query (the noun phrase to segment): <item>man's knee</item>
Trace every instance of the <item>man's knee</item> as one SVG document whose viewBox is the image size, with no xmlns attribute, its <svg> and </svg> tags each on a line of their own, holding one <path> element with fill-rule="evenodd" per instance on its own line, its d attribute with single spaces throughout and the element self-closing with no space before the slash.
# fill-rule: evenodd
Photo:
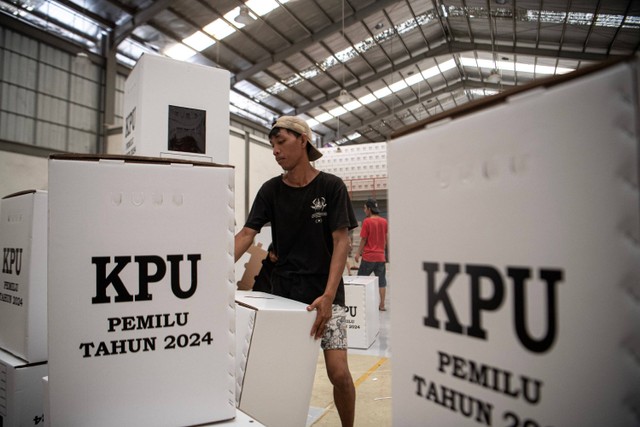
<svg viewBox="0 0 640 427">
<path fill-rule="evenodd" d="M 352 377 L 348 369 L 349 368 L 342 368 L 340 369 L 335 369 L 328 373 L 329 378 L 331 383 L 336 387 L 343 389 L 349 388 L 353 387 L 353 382 Z"/>
</svg>

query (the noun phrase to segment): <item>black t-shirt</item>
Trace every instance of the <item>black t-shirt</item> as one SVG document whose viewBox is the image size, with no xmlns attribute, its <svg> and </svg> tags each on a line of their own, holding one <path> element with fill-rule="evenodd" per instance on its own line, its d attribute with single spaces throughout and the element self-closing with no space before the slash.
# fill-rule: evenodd
<svg viewBox="0 0 640 427">
<path fill-rule="evenodd" d="M 350 230 L 358 226 L 345 184 L 341 179 L 328 173 L 321 172 L 305 187 L 290 187 L 283 182 L 282 176 L 275 177 L 264 183 L 256 196 L 245 226 L 258 231 L 267 223 L 271 223 L 274 250 L 278 258 L 273 274 L 279 278 L 278 283 L 285 283 L 285 287 L 296 286 L 301 288 L 294 291 L 273 289 L 276 294 L 301 301 L 309 304 L 324 292 L 328 276 L 333 248 L 332 231 L 346 227 Z M 344 285 L 341 281 L 334 303 L 344 305 Z"/>
</svg>

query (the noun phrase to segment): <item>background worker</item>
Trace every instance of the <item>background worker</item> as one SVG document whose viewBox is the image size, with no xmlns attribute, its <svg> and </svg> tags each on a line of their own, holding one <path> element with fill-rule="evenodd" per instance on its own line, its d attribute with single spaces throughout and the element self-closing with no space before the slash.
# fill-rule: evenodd
<svg viewBox="0 0 640 427">
<path fill-rule="evenodd" d="M 271 293 L 271 276 L 277 260 L 277 257 L 273 249 L 273 244 L 271 243 L 268 247 L 267 251 L 267 255 L 262 261 L 262 265 L 259 273 L 255 276 L 252 291 L 259 291 L 269 293 Z"/>
<path fill-rule="evenodd" d="M 271 223 L 273 248 L 278 257 L 271 277 L 272 293 L 308 304 L 307 310 L 317 312 L 310 334 L 321 341 L 328 376 L 333 386 L 334 401 L 343 426 L 353 426 L 355 414 L 355 387 L 348 367 L 346 321 L 343 274 L 349 249 L 348 230 L 357 227 L 357 222 L 344 182 L 336 176 L 318 171 L 310 163 L 323 155 L 311 144 L 312 134 L 307 123 L 301 117 L 283 116 L 275 122 L 269 135 L 275 159 L 285 172 L 264 183 L 255 198 L 245 226 L 235 235 L 235 256 L 236 262 L 250 246 L 259 230 L 267 223 Z"/>
<path fill-rule="evenodd" d="M 386 311 L 385 302 L 387 281 L 386 283 L 386 257 L 385 252 L 387 247 L 388 237 L 388 224 L 387 220 L 379 215 L 379 209 L 375 199 L 368 199 L 364 206 L 364 210 L 366 217 L 363 222 L 360 234 L 361 240 L 357 251 L 354 258 L 357 263 L 362 258 L 358 271 L 358 276 L 368 276 L 373 272 L 378 278 L 379 292 L 380 296 L 379 311 Z"/>
</svg>

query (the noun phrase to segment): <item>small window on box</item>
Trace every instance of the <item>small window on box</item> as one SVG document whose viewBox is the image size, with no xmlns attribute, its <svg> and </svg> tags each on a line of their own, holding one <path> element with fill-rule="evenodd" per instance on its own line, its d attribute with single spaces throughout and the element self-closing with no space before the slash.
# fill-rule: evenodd
<svg viewBox="0 0 640 427">
<path fill-rule="evenodd" d="M 169 105 L 169 109 L 168 150 L 174 151 L 206 154 L 206 111 L 178 106 Z"/>
</svg>

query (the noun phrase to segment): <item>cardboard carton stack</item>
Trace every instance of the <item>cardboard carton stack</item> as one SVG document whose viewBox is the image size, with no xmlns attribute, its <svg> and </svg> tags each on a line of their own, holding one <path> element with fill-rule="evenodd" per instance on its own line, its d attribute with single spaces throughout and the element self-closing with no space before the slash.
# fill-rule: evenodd
<svg viewBox="0 0 640 427">
<path fill-rule="evenodd" d="M 0 205 L 0 245 L 2 249 L 2 268 L 0 275 L 0 358 L 0 426 L 28 426 L 37 425 L 44 415 L 41 379 L 47 372 L 46 296 L 47 292 L 47 191 L 29 190 L 4 197 Z"/>
</svg>

